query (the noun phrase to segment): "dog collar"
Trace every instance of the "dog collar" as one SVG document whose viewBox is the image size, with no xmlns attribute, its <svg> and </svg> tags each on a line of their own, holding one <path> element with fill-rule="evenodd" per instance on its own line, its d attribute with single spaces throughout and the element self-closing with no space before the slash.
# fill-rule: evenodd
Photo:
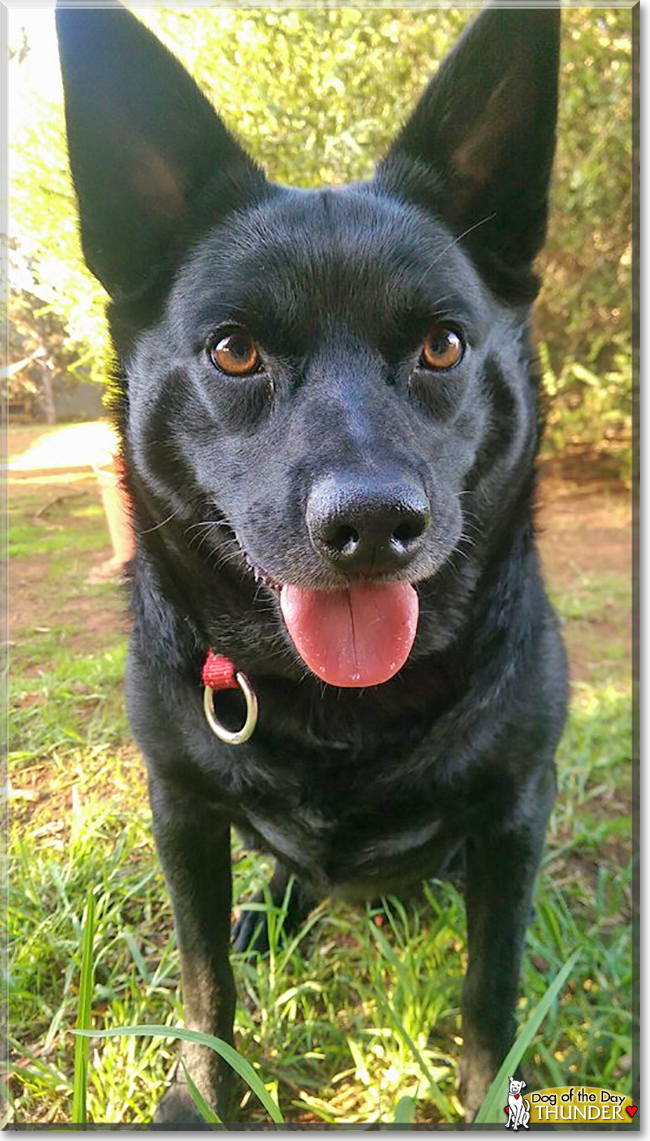
<svg viewBox="0 0 650 1141">
<path fill-rule="evenodd" d="M 243 744 L 251 737 L 257 724 L 259 707 L 257 697 L 246 675 L 235 670 L 234 663 L 225 656 L 217 654 L 210 647 L 202 671 L 202 682 L 204 686 L 204 712 L 210 728 L 220 740 L 231 745 Z M 246 719 L 242 728 L 236 731 L 228 730 L 217 718 L 214 707 L 214 692 L 228 689 L 240 689 L 245 698 L 247 711 Z"/>
</svg>

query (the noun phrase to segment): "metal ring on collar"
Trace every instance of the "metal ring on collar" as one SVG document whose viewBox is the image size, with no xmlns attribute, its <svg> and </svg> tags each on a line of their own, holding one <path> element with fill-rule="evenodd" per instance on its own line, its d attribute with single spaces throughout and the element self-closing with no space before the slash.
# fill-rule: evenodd
<svg viewBox="0 0 650 1141">
<path fill-rule="evenodd" d="M 220 740 L 231 745 L 237 745 L 245 743 L 251 736 L 256 726 L 258 718 L 258 699 L 246 676 L 240 672 L 235 674 L 238 685 L 246 699 L 247 715 L 244 724 L 239 731 L 231 731 L 225 728 L 217 719 L 214 708 L 214 690 L 207 685 L 204 690 L 204 712 L 211 729 Z"/>
</svg>

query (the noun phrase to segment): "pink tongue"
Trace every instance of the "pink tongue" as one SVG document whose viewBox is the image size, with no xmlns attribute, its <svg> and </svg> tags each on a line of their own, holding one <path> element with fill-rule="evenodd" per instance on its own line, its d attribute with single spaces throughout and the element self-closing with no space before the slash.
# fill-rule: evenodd
<svg viewBox="0 0 650 1141">
<path fill-rule="evenodd" d="M 380 684 L 394 676 L 404 664 L 412 647 L 418 622 L 419 602 L 416 590 L 408 583 L 385 585 L 356 584 L 344 591 L 328 593 L 285 584 L 281 591 L 281 609 L 290 635 L 301 657 L 313 672 L 327 683 L 342 687 L 360 687 Z"/>
</svg>

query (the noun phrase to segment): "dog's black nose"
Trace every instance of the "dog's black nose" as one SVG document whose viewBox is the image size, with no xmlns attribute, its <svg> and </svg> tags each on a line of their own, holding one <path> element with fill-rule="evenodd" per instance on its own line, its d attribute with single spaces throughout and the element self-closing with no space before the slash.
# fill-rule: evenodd
<svg viewBox="0 0 650 1141">
<path fill-rule="evenodd" d="M 416 484 L 403 479 L 387 479 L 383 477 L 346 478 L 342 479 L 329 476 L 320 481 L 313 487 L 308 500 L 306 517 L 309 533 L 314 547 L 331 564 L 345 573 L 390 573 L 408 565 L 422 546 L 430 521 L 430 506 L 423 489 Z"/>
</svg>

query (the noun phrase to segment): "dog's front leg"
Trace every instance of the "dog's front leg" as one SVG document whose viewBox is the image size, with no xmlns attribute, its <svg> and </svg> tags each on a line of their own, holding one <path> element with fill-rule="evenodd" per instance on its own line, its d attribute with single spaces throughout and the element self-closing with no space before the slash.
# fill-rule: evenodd
<svg viewBox="0 0 650 1141">
<path fill-rule="evenodd" d="M 185 1024 L 188 1028 L 211 1034 L 232 1042 L 235 995 L 234 981 L 229 959 L 229 946 L 232 896 L 229 822 L 224 816 L 206 810 L 198 797 L 190 797 L 176 786 L 154 777 L 149 781 L 156 843 L 170 893 L 181 960 Z M 228 1119 L 231 1070 L 211 1049 L 193 1044 L 183 1043 L 181 1056 L 195 1084 L 223 1121 Z M 154 1121 L 166 1125 L 199 1123 L 203 1120 L 194 1105 L 186 1083 L 183 1068 L 178 1066 L 172 1086 L 161 1100 Z"/>
<path fill-rule="evenodd" d="M 513 1041 L 516 1025 L 514 1014 L 518 996 L 522 952 L 531 909 L 533 887 L 542 852 L 547 821 L 554 794 L 554 779 L 551 773 L 537 801 L 534 818 L 522 821 L 523 812 L 498 825 L 473 836 L 468 840 L 466 894 L 469 960 L 462 1001 L 464 1050 L 460 1068 L 460 1095 L 469 1121 L 473 1120 L 498 1069 Z"/>
</svg>

